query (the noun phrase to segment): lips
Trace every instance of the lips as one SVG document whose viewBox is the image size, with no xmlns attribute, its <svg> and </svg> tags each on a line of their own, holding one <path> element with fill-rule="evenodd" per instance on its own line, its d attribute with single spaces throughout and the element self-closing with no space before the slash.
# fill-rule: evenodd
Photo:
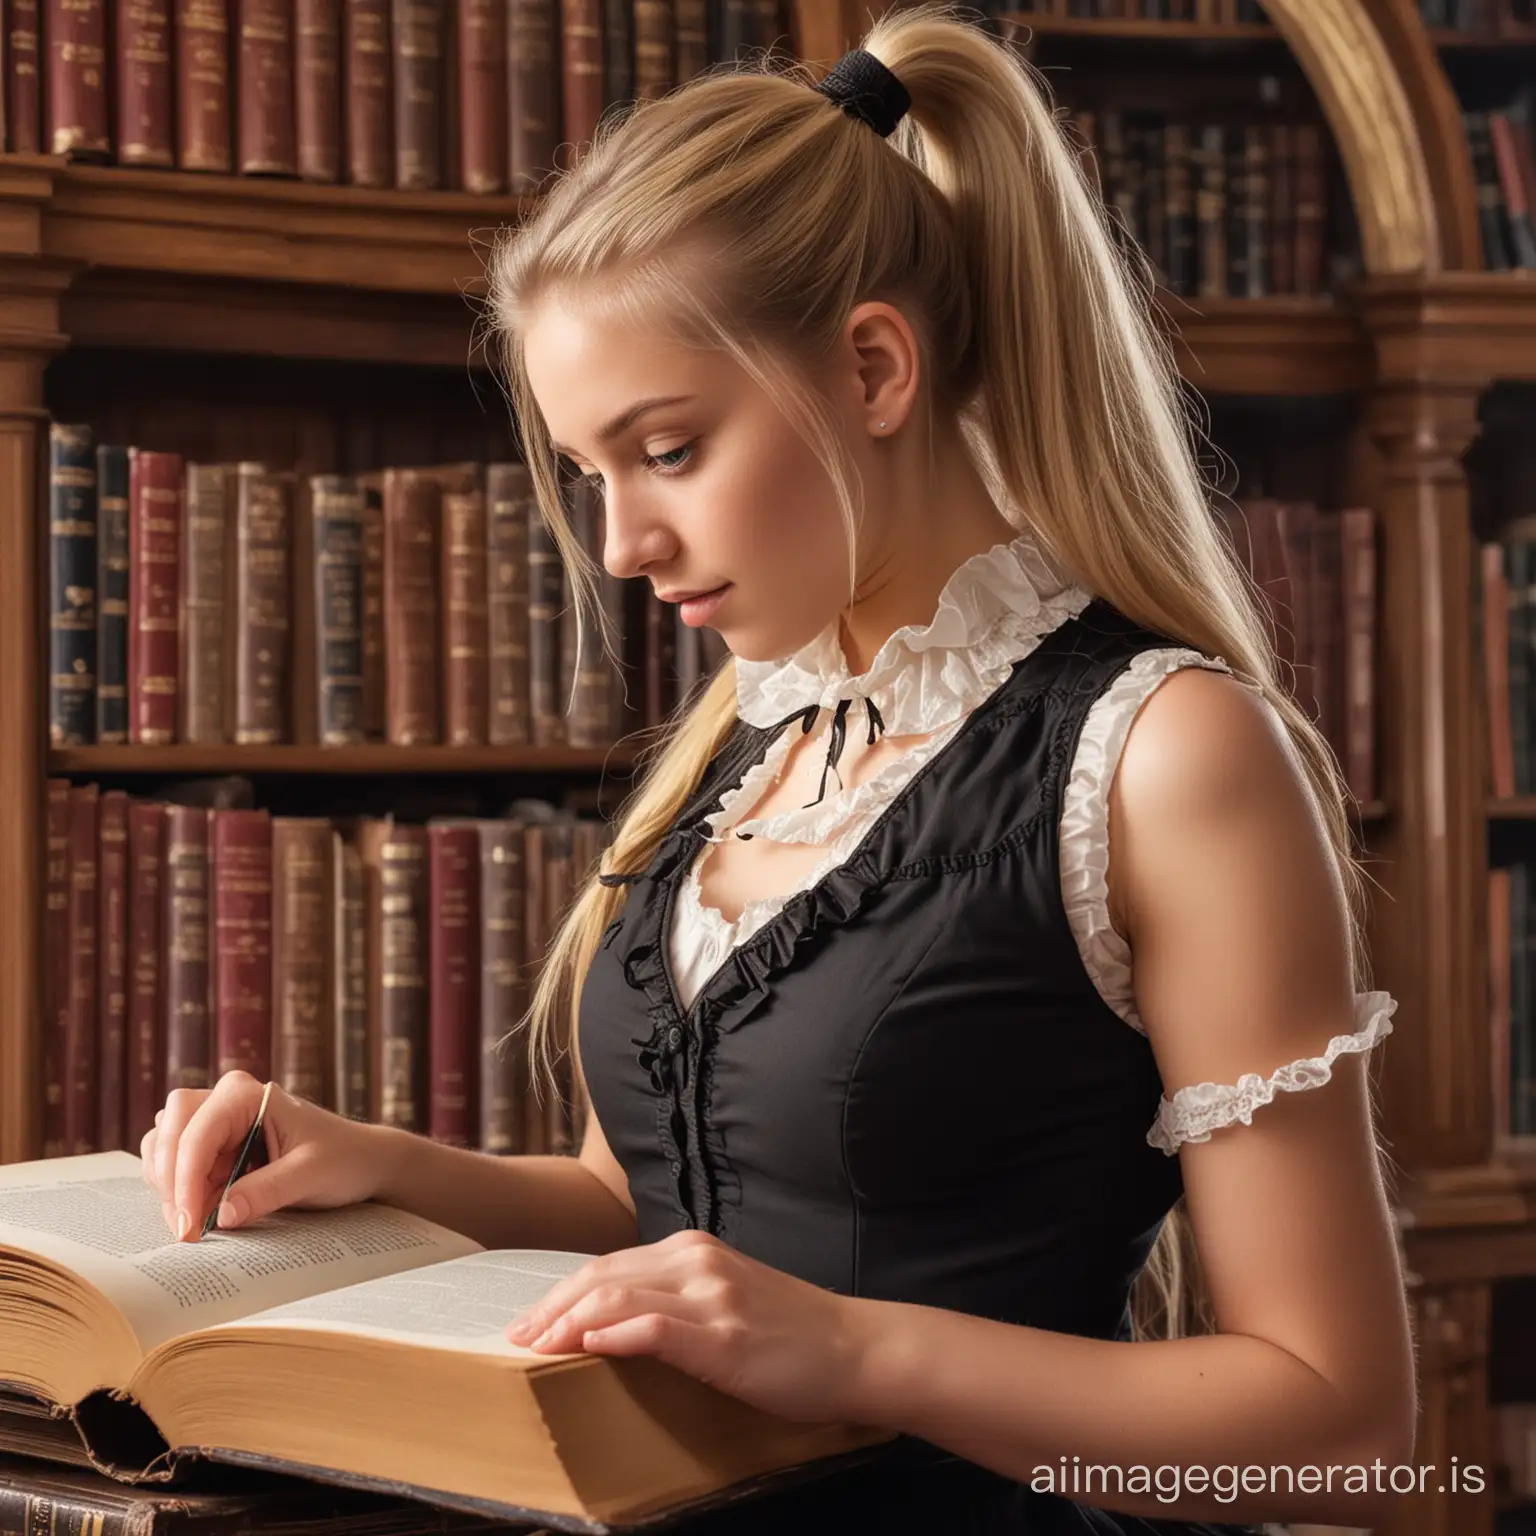
<svg viewBox="0 0 1536 1536">
<path fill-rule="evenodd" d="M 656 593 L 657 597 L 660 601 L 677 604 L 713 595 L 723 590 L 730 583 L 723 583 L 715 588 L 692 591 L 680 591 L 672 593 Z"/>
</svg>

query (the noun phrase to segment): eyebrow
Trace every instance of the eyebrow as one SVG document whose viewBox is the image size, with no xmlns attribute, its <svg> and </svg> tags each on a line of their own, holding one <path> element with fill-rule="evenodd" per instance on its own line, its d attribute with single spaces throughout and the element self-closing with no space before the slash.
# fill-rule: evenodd
<svg viewBox="0 0 1536 1536">
<path fill-rule="evenodd" d="M 608 444 L 619 436 L 644 414 L 665 406 L 691 402 L 695 396 L 663 396 L 643 399 L 633 404 L 600 428 L 597 435 L 599 443 Z M 572 450 L 557 442 L 552 442 L 551 446 L 559 453 L 571 454 Z"/>
</svg>

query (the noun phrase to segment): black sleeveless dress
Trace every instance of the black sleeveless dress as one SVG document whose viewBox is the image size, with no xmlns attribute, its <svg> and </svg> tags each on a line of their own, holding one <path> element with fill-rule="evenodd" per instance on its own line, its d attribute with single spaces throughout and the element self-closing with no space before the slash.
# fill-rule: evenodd
<svg viewBox="0 0 1536 1536">
<path fill-rule="evenodd" d="M 707 1231 L 762 1262 L 842 1294 L 923 1304 L 1089 1338 L 1130 1339 L 1130 1290 L 1181 1187 L 1179 1163 L 1146 1143 L 1163 1088 L 1148 1042 L 1103 1002 L 1083 964 L 1062 903 L 1057 852 L 1062 793 L 1088 709 L 1138 652 L 1171 644 L 1097 599 L 1046 637 L 906 785 L 848 858 L 736 948 L 685 1009 L 671 981 L 666 935 L 677 890 L 708 832 L 703 822 L 781 731 L 738 724 L 601 940 L 584 987 L 579 1024 L 582 1063 L 595 1112 L 631 1186 L 642 1244 L 690 1227 Z M 1250 1532 L 1253 1526 L 1138 1520 L 1042 1493 L 909 1437 L 872 1462 L 678 1525 L 680 1531 L 738 1536 L 790 1528 L 901 1533 Z"/>
</svg>

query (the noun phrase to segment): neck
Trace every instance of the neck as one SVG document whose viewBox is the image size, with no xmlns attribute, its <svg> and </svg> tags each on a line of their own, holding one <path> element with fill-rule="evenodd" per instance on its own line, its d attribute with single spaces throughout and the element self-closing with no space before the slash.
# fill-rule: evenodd
<svg viewBox="0 0 1536 1536">
<path fill-rule="evenodd" d="M 1009 543 L 1020 533 L 1000 512 L 957 431 L 936 444 L 931 476 L 919 433 L 911 429 L 879 442 L 880 456 L 865 484 L 890 513 L 867 549 L 861 546 L 862 566 L 853 604 L 839 615 L 839 636 L 848 668 L 855 677 L 867 669 L 886 640 L 901 627 L 926 625 L 933 619 L 945 584 L 961 564 L 1001 543 Z"/>
</svg>

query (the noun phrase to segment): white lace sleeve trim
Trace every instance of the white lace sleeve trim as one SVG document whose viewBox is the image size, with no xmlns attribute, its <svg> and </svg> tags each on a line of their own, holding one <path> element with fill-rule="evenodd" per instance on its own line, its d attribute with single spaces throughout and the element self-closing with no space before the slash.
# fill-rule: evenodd
<svg viewBox="0 0 1536 1536">
<path fill-rule="evenodd" d="M 1108 794 L 1130 727 L 1143 704 L 1166 677 L 1185 667 L 1194 666 L 1231 673 L 1226 661 L 1182 647 L 1141 651 L 1097 699 L 1086 717 L 1064 794 L 1059 837 L 1059 866 L 1064 906 L 1085 967 L 1104 1001 L 1133 1028 L 1145 1032 L 1135 1006 L 1130 947 L 1109 921 L 1107 880 L 1109 853 Z"/>
<path fill-rule="evenodd" d="M 1207 1142 L 1213 1131 L 1238 1122 L 1250 1126 L 1255 1110 L 1272 1101 L 1276 1093 L 1302 1091 L 1322 1086 L 1330 1080 L 1333 1061 L 1343 1054 L 1363 1053 L 1392 1032 L 1391 1017 L 1397 1007 L 1397 1001 L 1383 990 L 1357 994 L 1354 1004 L 1355 1033 L 1332 1037 L 1323 1055 L 1294 1061 L 1266 1078 L 1246 1073 L 1234 1086 L 1206 1082 L 1177 1090 L 1172 1099 L 1162 1098 L 1156 1119 L 1145 1140 L 1171 1157 L 1181 1144 Z"/>
</svg>

